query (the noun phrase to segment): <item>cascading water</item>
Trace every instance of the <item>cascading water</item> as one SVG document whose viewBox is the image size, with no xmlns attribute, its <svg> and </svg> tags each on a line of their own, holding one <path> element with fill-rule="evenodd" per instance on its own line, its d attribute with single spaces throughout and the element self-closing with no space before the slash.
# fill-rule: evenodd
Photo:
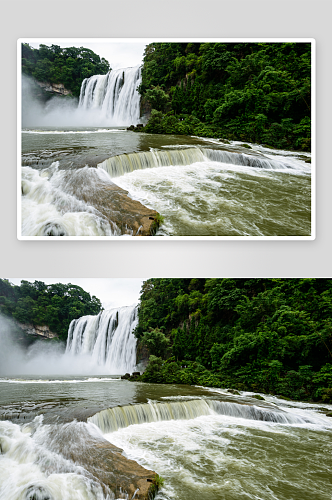
<svg viewBox="0 0 332 500">
<path fill-rule="evenodd" d="M 100 121 L 104 122 L 107 118 L 108 124 L 117 126 L 122 125 L 138 124 L 140 113 L 140 96 L 136 90 L 141 82 L 141 70 L 139 65 L 135 67 L 115 70 L 111 70 L 107 75 L 95 75 L 84 80 L 81 87 L 79 102 L 79 109 L 90 111 L 98 111 L 100 115 Z"/>
<path fill-rule="evenodd" d="M 264 408 L 253 406 L 214 400 L 209 400 L 199 399 L 199 400 L 158 403 L 139 404 L 135 405 L 110 408 L 97 413 L 87 420 L 101 429 L 103 433 L 108 433 L 113 432 L 131 425 L 164 421 L 175 420 L 190 420 L 201 416 L 216 415 L 225 415 L 237 418 L 253 420 L 257 420 L 282 424 L 302 424 L 315 421 L 305 417 L 286 413 L 279 410 Z"/>
<path fill-rule="evenodd" d="M 137 306 L 129 306 L 103 311 L 98 316 L 84 316 L 76 320 L 72 321 L 69 328 L 66 351 L 66 355 L 87 357 L 91 365 L 98 366 L 99 370 L 103 367 L 106 372 L 114 374 L 120 374 L 133 371 L 136 365 L 136 339 L 132 333 L 137 324 Z"/>
<path fill-rule="evenodd" d="M 117 177 L 138 170 L 167 166 L 183 166 L 206 161 L 224 163 L 234 165 L 258 168 L 269 170 L 286 170 L 293 171 L 305 169 L 310 172 L 310 167 L 294 162 L 292 159 L 274 160 L 246 154 L 196 147 L 194 148 L 178 149 L 162 151 L 153 149 L 147 152 L 140 152 L 114 156 L 109 158 L 98 164 L 98 167 L 107 171 L 111 177 Z"/>
</svg>

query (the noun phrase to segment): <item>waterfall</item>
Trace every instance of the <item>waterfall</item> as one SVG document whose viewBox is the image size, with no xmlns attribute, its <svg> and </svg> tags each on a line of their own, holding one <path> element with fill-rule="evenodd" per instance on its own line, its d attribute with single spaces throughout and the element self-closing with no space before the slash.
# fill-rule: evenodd
<svg viewBox="0 0 332 500">
<path fill-rule="evenodd" d="M 302 424 L 313 421 L 304 417 L 291 414 L 275 409 L 271 410 L 255 406 L 205 399 L 175 402 L 138 404 L 127 406 L 120 406 L 103 410 L 88 418 L 88 421 L 100 428 L 103 433 L 113 432 L 130 425 L 171 420 L 187 420 L 208 415 L 224 415 L 252 420 L 258 420 L 272 422 L 282 424 Z"/>
<path fill-rule="evenodd" d="M 161 150 L 151 149 L 150 151 L 125 154 L 111 157 L 98 164 L 98 167 L 106 170 L 111 177 L 118 177 L 135 170 L 158 167 L 176 165 L 180 166 L 193 164 L 197 162 L 210 161 L 257 168 L 279 170 L 292 169 L 309 169 L 307 166 L 297 165 L 287 160 L 283 161 L 279 159 L 275 160 L 240 153 L 236 153 L 220 150 L 216 150 L 205 148 L 196 147 L 192 148 L 169 150 Z"/>
<path fill-rule="evenodd" d="M 113 374 L 120 374 L 133 371 L 136 365 L 136 339 L 132 333 L 138 322 L 137 313 L 137 306 L 127 306 L 103 311 L 96 316 L 84 316 L 78 319 L 72 321 L 69 327 L 66 351 L 66 354 L 74 356 L 87 356 L 93 364 L 103 367 L 109 372 Z"/>
<path fill-rule="evenodd" d="M 140 116 L 140 96 L 136 90 L 141 82 L 141 70 L 139 65 L 135 67 L 115 70 L 111 70 L 107 75 L 95 75 L 82 81 L 79 102 L 79 109 L 90 111 L 98 111 L 101 121 L 107 119 L 110 125 L 124 125 L 137 124 Z"/>
</svg>

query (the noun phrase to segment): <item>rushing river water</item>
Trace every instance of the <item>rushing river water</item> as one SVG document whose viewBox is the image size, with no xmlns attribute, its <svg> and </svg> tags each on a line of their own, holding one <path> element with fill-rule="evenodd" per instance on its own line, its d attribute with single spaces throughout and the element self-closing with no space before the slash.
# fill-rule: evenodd
<svg viewBox="0 0 332 500">
<path fill-rule="evenodd" d="M 311 176 L 310 155 L 269 149 L 252 144 L 250 150 L 237 142 L 225 144 L 217 140 L 207 140 L 193 137 L 146 134 L 128 131 L 122 128 L 88 127 L 84 128 L 66 127 L 40 127 L 36 129 L 24 129 L 22 135 L 22 217 L 21 236 L 123 236 L 122 232 L 112 220 L 112 210 L 105 215 L 101 205 L 106 203 L 102 193 L 107 193 L 113 183 L 128 191 L 130 197 L 159 212 L 165 219 L 155 236 L 311 236 Z"/>
<path fill-rule="evenodd" d="M 73 456 L 84 456 L 88 451 L 86 444 L 91 439 L 105 439 L 122 449 L 125 456 L 156 472 L 165 479 L 165 484 L 156 497 L 161 500 L 216 500 L 257 500 L 331 500 L 332 434 L 332 419 L 324 415 L 319 405 L 289 402 L 265 395 L 265 401 L 256 401 L 249 392 L 235 396 L 222 389 L 208 389 L 186 386 L 145 384 L 120 380 L 116 377 L 27 377 L 0 378 L 1 401 L 0 406 L 0 498 L 4 500 L 87 500 L 114 498 L 110 492 L 106 493 L 98 479 L 98 453 L 90 467 L 82 466 Z"/>
</svg>

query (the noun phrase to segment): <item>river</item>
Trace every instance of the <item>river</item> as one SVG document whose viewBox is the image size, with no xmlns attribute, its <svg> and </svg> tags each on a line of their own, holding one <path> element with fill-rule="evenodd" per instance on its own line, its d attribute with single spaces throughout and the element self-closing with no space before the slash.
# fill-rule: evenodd
<svg viewBox="0 0 332 500">
<path fill-rule="evenodd" d="M 213 499 L 234 500 L 251 499 L 278 500 L 331 500 L 332 432 L 332 421 L 322 413 L 319 405 L 289 402 L 266 395 L 264 401 L 256 401 L 249 392 L 235 396 L 222 389 L 207 389 L 187 386 L 146 384 L 121 380 L 115 376 L 61 376 L 55 377 L 25 376 L 0 379 L 1 402 L 0 409 L 0 442 L 2 451 L 0 461 L 0 497 L 4 500 L 75 500 L 116 498 L 100 486 L 98 456 L 94 456 L 93 466 L 81 466 L 81 461 L 93 451 L 85 446 L 89 440 L 105 439 L 122 450 L 124 456 L 159 474 L 165 481 L 156 498 L 162 500 Z M 110 407 L 116 408 L 107 412 L 102 410 Z"/>
<path fill-rule="evenodd" d="M 188 136 L 149 134 L 127 130 L 127 126 L 140 122 L 138 86 L 140 81 L 140 68 L 127 68 L 104 75 L 96 75 L 83 82 L 79 102 L 51 99 L 42 109 L 40 104 L 33 106 L 33 99 L 23 84 L 23 121 L 21 151 L 21 210 L 19 234 L 22 238 L 53 236 L 69 237 L 132 236 L 141 234 L 130 223 L 120 224 L 116 216 L 124 207 L 114 206 L 114 184 L 128 193 L 128 197 L 161 214 L 164 220 L 155 237 L 199 237 L 212 236 L 245 237 L 304 237 L 312 235 L 311 154 L 276 150 L 261 145 Z"/>
</svg>

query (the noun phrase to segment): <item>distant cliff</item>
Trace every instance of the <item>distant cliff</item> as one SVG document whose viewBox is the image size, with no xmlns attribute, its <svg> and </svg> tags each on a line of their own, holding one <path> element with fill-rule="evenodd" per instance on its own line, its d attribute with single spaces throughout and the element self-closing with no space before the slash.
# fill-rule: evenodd
<svg viewBox="0 0 332 500">
<path fill-rule="evenodd" d="M 75 285 L 58 283 L 56 284 L 48 285 L 40 281 L 36 281 L 31 283 L 22 279 L 20 287 L 12 284 L 6 279 L 0 279 L 0 313 L 6 317 L 10 317 L 18 323 L 16 326 L 19 331 L 29 338 L 33 335 L 48 338 L 56 338 L 57 335 L 62 340 L 66 341 L 69 325 L 72 320 L 85 315 L 95 315 L 99 313 L 101 309 L 101 303 L 95 296 L 91 296 L 81 288 Z"/>
<path fill-rule="evenodd" d="M 72 95 L 72 93 L 70 90 L 66 89 L 63 83 L 59 83 L 41 82 L 34 80 L 37 85 L 47 92 L 56 95 Z"/>
<path fill-rule="evenodd" d="M 47 339 L 59 338 L 58 334 L 50 330 L 49 326 L 45 325 L 34 325 L 30 323 L 20 323 L 14 320 L 13 320 L 16 324 L 19 329 L 26 335 L 30 336 L 30 338 L 34 338 Z"/>
</svg>

